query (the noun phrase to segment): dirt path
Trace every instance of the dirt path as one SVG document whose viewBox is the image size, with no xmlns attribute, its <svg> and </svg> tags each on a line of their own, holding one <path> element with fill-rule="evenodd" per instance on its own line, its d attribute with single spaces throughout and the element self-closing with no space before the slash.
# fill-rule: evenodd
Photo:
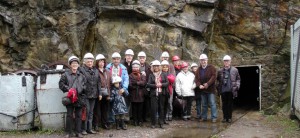
<svg viewBox="0 0 300 138">
<path fill-rule="evenodd" d="M 145 123 L 143 127 L 136 127 L 129 125 L 128 130 L 115 130 L 114 128 L 110 130 L 102 130 L 97 134 L 84 136 L 87 138 L 111 137 L 116 138 L 152 138 L 156 137 L 163 138 L 169 137 L 184 138 L 186 137 L 191 138 L 206 138 L 210 137 L 215 138 L 237 138 L 241 137 L 246 138 L 263 138 L 286 137 L 299 137 L 300 133 L 297 129 L 298 129 L 297 123 L 290 120 L 286 117 L 270 116 L 263 116 L 260 112 L 256 111 L 234 110 L 233 123 L 231 124 L 221 122 L 222 117 L 220 117 L 223 113 L 219 112 L 219 118 L 216 124 L 209 121 L 205 122 L 199 122 L 195 120 L 188 121 L 176 120 L 172 121 L 169 125 L 165 125 L 165 129 L 156 128 L 154 129 L 150 128 L 150 123 Z M 29 138 L 33 137 L 37 138 L 52 137 L 62 137 L 65 135 L 61 132 L 44 132 L 38 131 L 24 132 L 20 132 L 0 132 L 0 137 L 12 137 Z"/>
</svg>

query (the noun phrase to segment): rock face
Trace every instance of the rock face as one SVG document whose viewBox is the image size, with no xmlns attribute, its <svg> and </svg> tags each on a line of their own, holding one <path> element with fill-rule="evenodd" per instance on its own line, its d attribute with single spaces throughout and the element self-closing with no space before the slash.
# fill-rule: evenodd
<svg viewBox="0 0 300 138">
<path fill-rule="evenodd" d="M 290 27 L 300 16 L 300 3 L 296 0 L 272 0 L 268 1 L 262 0 L 193 0 L 50 0 L 0 0 L 0 72 L 11 72 L 23 68 L 38 69 L 40 65 L 58 61 L 66 61 L 67 57 L 74 54 L 80 57 L 87 52 L 95 54 L 101 53 L 108 57 L 115 51 L 124 53 L 126 49 L 131 48 L 136 52 L 144 50 L 148 57 L 148 61 L 159 58 L 162 51 L 169 51 L 171 55 L 179 55 L 184 60 L 197 62 L 199 55 L 204 52 L 208 54 L 210 63 L 221 66 L 221 58 L 226 54 L 233 56 L 233 65 L 255 65 L 259 64 L 263 65 L 262 75 L 262 92 L 263 100 L 262 105 L 264 109 L 278 102 L 286 87 L 289 79 L 289 55 Z"/>
</svg>

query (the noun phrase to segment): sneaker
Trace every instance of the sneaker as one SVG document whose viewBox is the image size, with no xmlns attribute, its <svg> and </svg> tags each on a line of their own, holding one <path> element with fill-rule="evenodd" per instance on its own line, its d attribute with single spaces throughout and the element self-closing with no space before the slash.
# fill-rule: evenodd
<svg viewBox="0 0 300 138">
<path fill-rule="evenodd" d="M 155 125 L 151 125 L 151 128 L 154 129 L 155 127 Z"/>
<path fill-rule="evenodd" d="M 163 122 L 165 125 L 169 125 L 170 124 L 166 122 L 166 120 Z"/>
<path fill-rule="evenodd" d="M 228 119 L 228 121 L 226 122 L 231 123 L 232 121 L 232 119 Z"/>
<path fill-rule="evenodd" d="M 158 126 L 162 129 L 164 129 L 163 125 L 161 124 Z"/>
<path fill-rule="evenodd" d="M 212 123 L 216 123 L 217 121 L 217 119 L 212 119 Z"/>
<path fill-rule="evenodd" d="M 223 123 L 227 122 L 227 119 L 223 119 L 222 122 Z"/>
<path fill-rule="evenodd" d="M 85 135 L 89 134 L 85 131 L 84 131 L 80 134 Z"/>
<path fill-rule="evenodd" d="M 187 121 L 187 118 L 183 118 L 184 121 Z"/>
</svg>

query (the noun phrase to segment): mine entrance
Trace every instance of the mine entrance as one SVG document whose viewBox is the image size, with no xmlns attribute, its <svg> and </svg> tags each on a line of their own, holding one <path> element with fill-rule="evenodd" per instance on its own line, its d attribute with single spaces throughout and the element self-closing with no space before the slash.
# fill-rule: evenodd
<svg viewBox="0 0 300 138">
<path fill-rule="evenodd" d="M 234 99 L 234 108 L 239 108 L 255 110 L 261 110 L 261 65 L 254 65 L 252 66 L 237 66 L 241 79 L 241 84 L 240 89 L 238 92 L 238 97 Z"/>
</svg>

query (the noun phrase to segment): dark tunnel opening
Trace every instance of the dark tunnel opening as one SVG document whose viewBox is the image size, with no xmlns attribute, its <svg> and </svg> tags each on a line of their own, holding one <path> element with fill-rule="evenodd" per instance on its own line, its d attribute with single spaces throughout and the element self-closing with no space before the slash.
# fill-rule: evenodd
<svg viewBox="0 0 300 138">
<path fill-rule="evenodd" d="M 245 67 L 237 67 L 237 70 L 238 68 L 241 79 L 241 84 L 240 89 L 238 92 L 238 97 L 234 99 L 234 108 L 237 109 L 241 109 L 241 108 L 249 110 L 260 110 L 260 70 L 259 66 L 247 66 Z"/>
</svg>

